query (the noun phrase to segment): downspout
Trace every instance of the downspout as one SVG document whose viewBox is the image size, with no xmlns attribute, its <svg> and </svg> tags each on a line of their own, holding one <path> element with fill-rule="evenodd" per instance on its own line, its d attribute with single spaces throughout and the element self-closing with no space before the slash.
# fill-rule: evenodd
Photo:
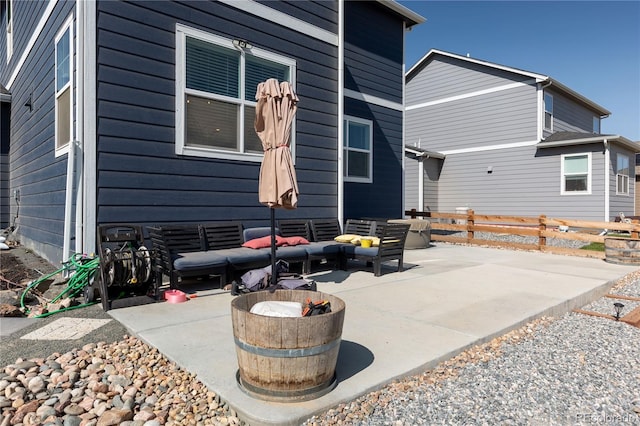
<svg viewBox="0 0 640 426">
<path fill-rule="evenodd" d="M 97 93 L 96 87 L 97 69 L 96 53 L 97 47 L 97 33 L 96 14 L 97 1 L 85 1 L 82 9 L 83 15 L 84 36 L 83 67 L 84 72 L 82 76 L 83 94 L 82 104 L 83 112 L 83 132 L 81 136 L 83 144 L 83 163 L 84 167 L 83 180 L 83 241 L 82 246 L 88 254 L 96 250 L 96 226 L 97 204 L 96 200 L 97 180 L 96 176 L 97 162 L 97 136 L 96 113 Z"/>
<path fill-rule="evenodd" d="M 405 165 L 406 167 L 405 142 L 406 133 L 405 122 L 405 90 L 406 86 L 405 81 L 406 59 L 406 54 L 405 50 L 406 38 L 405 36 L 407 29 L 405 20 L 403 23 L 403 45 L 402 50 L 403 54 L 402 65 L 402 134 L 401 141 L 402 145 L 401 150 L 401 157 L 402 161 L 401 165 L 402 169 L 401 180 L 401 218 L 405 218 L 406 203 L 405 189 L 406 185 L 406 172 Z M 419 161 L 419 170 L 421 165 L 422 161 Z M 421 179 L 422 181 L 422 175 L 420 174 Z"/>
<path fill-rule="evenodd" d="M 344 218 L 344 187 L 343 164 L 344 142 L 343 138 L 344 128 L 344 0 L 338 0 L 339 27 L 338 28 L 338 101 L 338 119 L 337 128 L 338 132 L 337 143 L 338 162 L 337 175 L 338 188 L 337 189 L 337 213 L 338 219 L 343 226 Z"/>
<path fill-rule="evenodd" d="M 610 177 L 609 173 L 610 155 L 610 148 L 608 140 L 604 138 L 604 145 L 605 149 L 604 156 L 605 154 L 604 161 L 605 161 L 604 168 L 604 221 L 609 223 L 610 219 L 609 217 L 610 213 Z"/>
<path fill-rule="evenodd" d="M 418 177 L 419 175 L 418 184 L 418 199 L 419 211 L 424 211 L 424 164 L 425 158 L 420 156 L 418 164 Z M 429 158 L 427 155 L 427 159 Z"/>
<path fill-rule="evenodd" d="M 84 96 L 84 80 L 83 78 L 85 66 L 84 60 L 85 44 L 85 36 L 86 32 L 84 14 L 84 1 L 76 1 L 76 24 L 77 28 L 76 33 L 77 46 L 76 50 L 77 64 L 77 75 L 80 77 L 76 79 L 76 137 L 78 145 L 78 151 L 76 169 L 76 188 L 75 243 L 75 253 L 84 253 L 83 246 L 84 235 L 83 228 L 83 207 L 84 199 L 83 178 L 84 172 L 83 161 L 84 119 L 84 108 L 82 107 Z"/>
<path fill-rule="evenodd" d="M 76 141 L 72 139 L 69 143 L 69 150 L 67 156 L 67 170 L 65 194 L 65 211 L 64 218 L 63 241 L 63 246 L 62 261 L 66 262 L 70 259 L 71 249 L 70 250 L 71 242 L 71 226 L 73 190 L 73 179 L 75 164 L 75 153 Z"/>
</svg>

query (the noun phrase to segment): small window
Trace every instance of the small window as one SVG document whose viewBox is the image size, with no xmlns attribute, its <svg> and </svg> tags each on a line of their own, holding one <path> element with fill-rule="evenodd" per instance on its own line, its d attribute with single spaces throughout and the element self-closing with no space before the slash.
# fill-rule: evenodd
<svg viewBox="0 0 640 426">
<path fill-rule="evenodd" d="M 256 103 L 255 99 L 257 84 L 270 78 L 294 83 L 295 64 L 293 60 L 256 48 L 236 48 L 232 40 L 183 26 L 177 25 L 178 60 L 177 75 L 176 154 L 254 161 L 261 161 L 263 153 L 262 143 L 254 130 L 255 110 Z M 295 142 L 295 131 L 292 130 L 292 150 Z"/>
<path fill-rule="evenodd" d="M 343 169 L 345 181 L 368 183 L 372 183 L 372 153 L 373 147 L 372 126 L 372 122 L 368 120 L 350 117 L 346 117 L 344 123 L 344 148 Z"/>
<path fill-rule="evenodd" d="M 73 84 L 72 79 L 73 67 L 73 38 L 71 22 L 71 17 L 55 38 L 55 139 L 56 155 L 62 154 L 66 151 L 73 136 Z"/>
<path fill-rule="evenodd" d="M 600 117 L 596 116 L 594 116 L 593 119 L 593 133 L 596 134 L 600 134 L 601 130 L 600 123 Z"/>
<path fill-rule="evenodd" d="M 553 130 L 553 95 L 546 93 L 544 95 L 544 107 L 545 111 L 544 116 L 544 128 L 551 131 Z"/>
<path fill-rule="evenodd" d="M 591 153 L 585 153 L 583 154 L 562 155 L 562 175 L 561 194 L 591 194 Z"/>
<path fill-rule="evenodd" d="M 5 17 L 6 39 L 6 52 L 7 56 L 6 58 L 7 64 L 12 57 L 13 51 L 13 34 L 14 30 L 13 25 L 13 0 L 5 0 Z"/>
<path fill-rule="evenodd" d="M 622 195 L 629 195 L 629 181 L 630 177 L 629 158 L 628 156 L 621 154 L 617 154 L 616 177 L 616 193 Z"/>
</svg>

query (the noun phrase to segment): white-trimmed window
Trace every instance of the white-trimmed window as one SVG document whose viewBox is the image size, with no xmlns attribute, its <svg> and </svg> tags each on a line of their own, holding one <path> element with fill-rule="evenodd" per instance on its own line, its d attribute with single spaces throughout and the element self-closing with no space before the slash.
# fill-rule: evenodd
<svg viewBox="0 0 640 426">
<path fill-rule="evenodd" d="M 616 175 L 616 194 L 623 195 L 629 195 L 629 177 L 630 175 L 629 158 L 627 155 L 617 154 Z"/>
<path fill-rule="evenodd" d="M 343 166 L 344 180 L 351 182 L 372 183 L 373 147 L 373 126 L 372 121 L 359 118 L 345 116 L 344 123 L 344 145 Z"/>
<path fill-rule="evenodd" d="M 553 97 L 551 94 L 544 92 L 544 128 L 547 130 L 553 131 Z"/>
<path fill-rule="evenodd" d="M 600 134 L 601 130 L 601 125 L 600 127 L 601 120 L 600 122 L 600 117 L 596 116 L 594 116 L 593 119 L 593 133 L 596 134 Z"/>
<path fill-rule="evenodd" d="M 55 142 L 56 156 L 66 153 L 70 142 L 73 136 L 73 61 L 74 57 L 73 46 L 73 37 L 72 16 L 66 22 L 55 38 Z"/>
<path fill-rule="evenodd" d="M 4 13 L 5 18 L 6 38 L 6 58 L 7 64 L 12 57 L 13 51 L 13 30 L 14 32 L 13 23 L 13 0 L 6 0 Z"/>
<path fill-rule="evenodd" d="M 591 174 L 592 169 L 591 162 L 591 153 L 569 154 L 561 155 L 561 172 L 562 176 L 561 189 L 562 194 L 591 194 Z"/>
<path fill-rule="evenodd" d="M 294 86 L 296 64 L 294 60 L 236 41 L 177 24 L 176 29 L 176 86 L 176 154 L 250 161 L 261 161 L 263 154 L 262 144 L 255 132 L 254 126 L 257 84 L 270 78 L 291 82 Z M 295 126 L 294 122 L 291 138 L 292 150 L 295 144 Z"/>
</svg>

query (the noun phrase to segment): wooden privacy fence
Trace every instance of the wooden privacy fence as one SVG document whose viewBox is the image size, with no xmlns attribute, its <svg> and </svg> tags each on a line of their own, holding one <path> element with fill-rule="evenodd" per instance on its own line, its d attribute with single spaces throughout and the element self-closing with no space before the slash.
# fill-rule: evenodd
<svg viewBox="0 0 640 426">
<path fill-rule="evenodd" d="M 631 239 L 638 239 L 640 234 L 640 223 L 604 222 L 552 218 L 548 218 L 544 215 L 536 217 L 497 215 L 480 215 L 469 209 L 466 214 L 433 212 L 419 212 L 414 209 L 405 211 L 405 215 L 414 219 L 420 217 L 428 218 L 431 223 L 431 241 L 437 241 L 503 247 L 512 249 L 535 250 L 560 254 L 598 258 L 605 259 L 605 251 L 585 250 L 551 245 L 547 244 L 547 238 L 580 241 L 586 245 L 590 243 L 605 243 L 604 229 L 610 233 L 621 232 L 628 232 Z M 522 243 L 498 240 L 500 235 L 514 235 L 535 238 L 535 243 Z M 496 239 L 480 239 L 476 237 L 476 232 L 483 232 L 495 234 Z M 563 232 L 565 226 L 569 231 Z"/>
</svg>

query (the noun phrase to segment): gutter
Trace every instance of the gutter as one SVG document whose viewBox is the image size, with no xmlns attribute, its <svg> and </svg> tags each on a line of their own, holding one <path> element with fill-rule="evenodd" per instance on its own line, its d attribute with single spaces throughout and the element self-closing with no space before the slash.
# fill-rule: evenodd
<svg viewBox="0 0 640 426">
<path fill-rule="evenodd" d="M 604 155 L 604 193 L 604 221 L 609 223 L 610 207 L 610 178 L 609 174 L 610 154 L 610 147 L 608 139 L 604 139 L 603 143 L 605 148 Z"/>
<path fill-rule="evenodd" d="M 546 148 L 574 145 L 579 145 L 595 143 L 604 143 L 605 145 L 612 142 L 618 143 L 628 149 L 636 153 L 640 153 L 640 144 L 631 141 L 619 135 L 608 135 L 604 137 L 602 135 L 593 137 L 578 139 L 574 139 L 550 142 L 542 142 L 536 145 L 539 149 Z"/>
</svg>

